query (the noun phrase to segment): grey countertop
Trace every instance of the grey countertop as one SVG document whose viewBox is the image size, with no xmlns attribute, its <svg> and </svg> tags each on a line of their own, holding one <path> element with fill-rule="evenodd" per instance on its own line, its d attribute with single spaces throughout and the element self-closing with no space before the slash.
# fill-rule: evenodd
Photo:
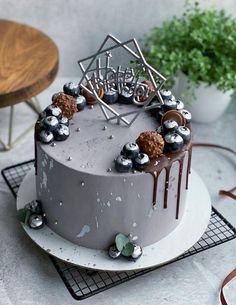
<svg viewBox="0 0 236 305">
<path fill-rule="evenodd" d="M 172 305 L 219 305 L 219 289 L 223 280 L 228 273 L 236 267 L 236 239 L 216 247 L 167 266 L 89 298 L 80 302 L 82 304 L 125 305 L 130 304 L 143 305 L 147 304 Z M 47 254 L 40 250 L 26 235 L 15 217 L 15 200 L 1 177 L 0 178 L 0 305 L 66 305 L 79 304 L 70 295 L 58 275 Z M 193 168 L 199 173 L 206 184 L 210 193 L 213 205 L 236 227 L 236 202 L 229 198 L 218 196 L 218 189 L 229 189 L 236 185 L 235 158 L 229 153 L 215 149 L 199 148 L 194 148 L 193 159 Z M 232 104 L 222 118 L 214 124 L 208 125 L 194 124 L 194 142 L 210 142 L 220 144 L 236 149 L 236 104 Z M 33 158 L 33 132 L 31 132 L 24 141 L 9 152 L 0 152 L 0 169 L 13 164 Z M 16 106 L 16 133 L 28 126 L 29 122 L 34 122 L 35 118 L 24 104 Z M 45 92 L 39 96 L 42 105 L 50 104 L 50 97 L 54 92 L 59 91 L 67 79 L 60 78 Z M 236 304 L 236 280 L 224 290 L 230 305 Z M 10 109 L 0 109 L 0 134 L 4 133 L 2 126 L 6 126 L 7 122 L 6 114 Z"/>
</svg>

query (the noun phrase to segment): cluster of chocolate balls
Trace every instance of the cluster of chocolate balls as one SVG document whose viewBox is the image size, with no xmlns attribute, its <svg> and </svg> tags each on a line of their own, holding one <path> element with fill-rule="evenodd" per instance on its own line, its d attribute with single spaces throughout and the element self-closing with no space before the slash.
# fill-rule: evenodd
<svg viewBox="0 0 236 305">
<path fill-rule="evenodd" d="M 45 222 L 45 218 L 44 214 L 42 210 L 41 202 L 37 200 L 35 200 L 25 205 L 24 209 L 29 215 L 29 217 L 27 217 L 27 224 L 31 229 L 35 229 L 36 230 L 40 229 L 44 226 Z"/>
<path fill-rule="evenodd" d="M 172 152 L 172 153 L 180 151 L 183 147 L 183 145 L 188 143 L 191 138 L 191 133 L 190 129 L 186 126 L 191 122 L 191 114 L 188 110 L 184 109 L 184 104 L 181 100 L 177 100 L 169 90 L 164 90 L 159 93 L 161 93 L 164 104 L 162 105 L 153 112 L 152 113 L 156 118 L 159 124 L 159 125 L 156 131 L 163 136 L 165 143 L 164 151 L 167 152 Z"/>
<path fill-rule="evenodd" d="M 77 111 L 83 110 L 87 103 L 85 97 L 82 95 L 80 95 L 80 87 L 72 82 L 68 82 L 63 87 L 63 92 L 55 93 L 52 97 L 52 104 L 45 108 L 39 116 L 39 120 L 37 122 L 36 127 L 39 141 L 45 144 L 49 144 L 55 141 L 64 141 L 70 136 L 69 121 Z"/>
<path fill-rule="evenodd" d="M 133 142 L 131 142 L 125 144 L 120 154 L 115 160 L 115 167 L 118 172 L 123 172 L 123 173 L 131 171 L 132 169 L 143 170 L 149 165 L 150 161 L 149 157 L 147 154 L 140 152 L 140 149 L 137 143 Z"/>
<path fill-rule="evenodd" d="M 182 101 L 176 99 L 169 90 L 161 91 L 161 93 L 164 104 L 152 109 L 152 113 L 157 119 L 159 125 L 155 131 L 149 131 L 141 133 L 138 139 L 133 143 L 126 143 L 120 154 L 115 161 L 115 167 L 118 172 L 124 173 L 133 170 L 144 170 L 150 163 L 150 159 L 155 159 L 164 153 L 176 153 L 182 150 L 183 146 L 189 142 L 191 138 L 191 132 L 188 126 L 191 120 L 191 113 L 184 109 L 184 105 Z M 157 103 L 159 105 L 158 101 L 153 101 L 153 103 Z"/>
<path fill-rule="evenodd" d="M 121 257 L 125 257 L 129 260 L 135 261 L 141 257 L 143 252 L 142 247 L 137 244 L 130 241 L 129 236 L 127 236 L 121 233 L 118 233 L 115 238 L 115 243 L 110 246 L 108 250 L 108 254 L 112 259 L 116 259 Z"/>
</svg>

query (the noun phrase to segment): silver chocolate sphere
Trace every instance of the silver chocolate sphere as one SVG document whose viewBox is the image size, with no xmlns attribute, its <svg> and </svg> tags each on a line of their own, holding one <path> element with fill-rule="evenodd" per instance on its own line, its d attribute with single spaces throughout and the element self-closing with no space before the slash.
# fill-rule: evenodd
<svg viewBox="0 0 236 305">
<path fill-rule="evenodd" d="M 38 214 L 32 214 L 29 219 L 29 224 L 30 228 L 35 229 L 39 229 L 43 227 L 44 225 L 44 220 L 42 216 Z"/>
<path fill-rule="evenodd" d="M 59 123 L 58 119 L 54 116 L 48 116 L 42 120 L 42 123 L 45 129 L 49 130 L 47 131 L 52 131 L 56 129 Z"/>
<path fill-rule="evenodd" d="M 186 121 L 186 123 L 189 123 L 190 122 L 192 117 L 190 112 L 188 110 L 184 109 L 180 110 L 180 112 L 184 117 Z"/>
<path fill-rule="evenodd" d="M 189 128 L 185 126 L 180 126 L 178 127 L 176 132 L 183 138 L 184 142 L 185 143 L 189 142 L 189 141 L 191 137 L 191 132 Z"/>
<path fill-rule="evenodd" d="M 50 144 L 54 139 L 53 133 L 51 131 L 45 130 L 41 130 L 39 134 L 39 138 L 40 142 L 44 143 L 45 144 Z"/>
<path fill-rule="evenodd" d="M 134 245 L 134 250 L 131 256 L 132 256 L 132 258 L 136 260 L 137 259 L 141 257 L 142 253 L 142 249 L 139 245 L 135 244 Z"/>
<path fill-rule="evenodd" d="M 69 119 L 67 117 L 63 116 L 59 119 L 59 123 L 64 125 L 69 126 Z"/>
<path fill-rule="evenodd" d="M 69 136 L 70 134 L 69 127 L 65 125 L 61 124 L 59 124 L 57 128 L 53 131 L 54 137 L 55 140 L 58 141 L 62 141 L 66 140 Z"/>
<path fill-rule="evenodd" d="M 118 91 L 113 88 L 109 89 L 111 90 L 106 91 L 103 97 L 103 101 L 108 104 L 112 104 L 117 102 L 119 95 L 118 96 Z"/>
<path fill-rule="evenodd" d="M 139 152 L 139 147 L 137 143 L 133 142 L 129 142 L 125 144 L 123 148 L 122 153 L 128 158 L 129 158 L 133 159 Z"/>
<path fill-rule="evenodd" d="M 175 133 L 170 133 L 166 135 L 165 135 L 164 139 L 166 143 L 172 144 L 175 143 L 182 143 L 183 141 L 182 137 L 179 134 Z"/>
<path fill-rule="evenodd" d="M 110 257 L 114 259 L 118 258 L 121 254 L 121 253 L 116 247 L 116 245 L 111 245 L 113 246 L 110 246 L 108 253 Z"/>
<path fill-rule="evenodd" d="M 115 163 L 115 167 L 118 172 L 129 172 L 132 168 L 133 164 L 131 159 L 124 157 L 126 156 L 120 155 L 116 158 Z"/>
<path fill-rule="evenodd" d="M 169 131 L 173 131 L 177 129 L 178 125 L 178 123 L 174 120 L 171 119 L 169 120 L 164 121 L 163 125 L 164 129 L 168 130 Z"/>
<path fill-rule="evenodd" d="M 176 100 L 177 108 L 175 109 L 180 110 L 184 109 L 184 103 L 180 100 Z"/>
<path fill-rule="evenodd" d="M 82 95 L 78 95 L 80 96 L 77 96 L 75 100 L 76 100 L 77 110 L 80 111 L 84 109 L 87 103 L 86 98 Z"/>
<path fill-rule="evenodd" d="M 52 104 L 47 107 L 45 109 L 46 116 L 53 116 L 59 119 L 62 115 L 62 111 L 61 110 L 58 106 Z"/>
<path fill-rule="evenodd" d="M 169 90 L 161 90 L 160 93 L 163 99 L 171 99 L 172 97 L 172 92 Z"/>
<path fill-rule="evenodd" d="M 134 162 L 134 166 L 136 169 L 143 170 L 148 164 L 149 166 L 150 161 L 149 156 L 147 154 L 143 153 L 140 153 L 135 157 Z"/>
</svg>

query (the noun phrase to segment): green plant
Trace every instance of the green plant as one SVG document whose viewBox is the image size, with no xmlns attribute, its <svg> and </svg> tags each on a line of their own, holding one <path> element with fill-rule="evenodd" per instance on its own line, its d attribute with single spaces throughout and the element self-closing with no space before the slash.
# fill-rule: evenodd
<svg viewBox="0 0 236 305">
<path fill-rule="evenodd" d="M 214 84 L 219 90 L 226 91 L 232 89 L 236 92 L 236 21 L 222 10 L 218 11 L 213 9 L 209 10 L 200 9 L 197 2 L 192 7 L 187 6 L 185 13 L 180 18 L 174 17 L 170 20 L 163 23 L 162 26 L 153 28 L 150 34 L 145 39 L 145 44 L 143 52 L 147 62 L 160 71 L 167 79 L 166 85 L 170 87 L 174 84 L 176 73 L 180 70 L 187 75 L 191 84 L 198 85 L 202 81 L 210 85 Z"/>
</svg>

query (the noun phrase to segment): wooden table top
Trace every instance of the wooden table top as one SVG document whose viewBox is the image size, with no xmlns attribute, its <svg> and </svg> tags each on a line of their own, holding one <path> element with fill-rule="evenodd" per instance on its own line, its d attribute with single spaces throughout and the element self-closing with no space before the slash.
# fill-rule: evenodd
<svg viewBox="0 0 236 305">
<path fill-rule="evenodd" d="M 18 103 L 37 95 L 49 86 L 56 76 L 58 70 L 59 56 L 57 47 L 53 41 L 46 35 L 40 31 L 32 27 L 14 22 L 5 20 L 0 20 L 0 108 Z"/>
</svg>

